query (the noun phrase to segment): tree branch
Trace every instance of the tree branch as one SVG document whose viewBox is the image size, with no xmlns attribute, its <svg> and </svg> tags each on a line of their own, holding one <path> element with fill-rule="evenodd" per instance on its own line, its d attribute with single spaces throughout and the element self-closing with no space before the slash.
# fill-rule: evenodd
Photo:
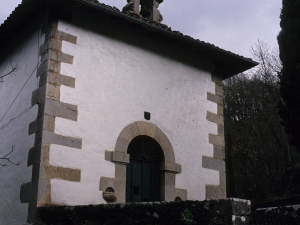
<svg viewBox="0 0 300 225">
<path fill-rule="evenodd" d="M 7 73 L 3 75 L 0 75 L 0 82 L 2 82 L 3 78 L 14 73 L 18 71 L 19 67 L 18 64 L 13 65 L 10 59 L 11 68 L 10 72 Z"/>
<path fill-rule="evenodd" d="M 20 163 L 21 162 L 16 162 L 16 163 L 10 160 L 9 155 L 13 154 L 12 153 L 15 149 L 15 145 L 13 145 L 11 151 L 2 157 L 0 157 L 0 166 L 4 166 L 2 167 L 8 166 L 8 164 L 2 163 L 3 161 L 7 163 L 8 162 L 10 164 L 15 165 L 19 165 Z"/>
</svg>

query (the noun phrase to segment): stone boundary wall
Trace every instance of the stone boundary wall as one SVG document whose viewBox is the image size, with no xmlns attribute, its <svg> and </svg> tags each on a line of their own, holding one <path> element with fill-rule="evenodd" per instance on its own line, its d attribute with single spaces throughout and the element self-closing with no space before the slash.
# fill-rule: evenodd
<svg viewBox="0 0 300 225">
<path fill-rule="evenodd" d="M 220 185 L 206 185 L 206 199 L 220 199 L 226 197 L 226 182 L 225 159 L 225 149 L 224 126 L 223 103 L 222 80 L 216 75 L 212 73 L 212 80 L 215 84 L 215 94 L 207 92 L 207 100 L 213 102 L 217 104 L 217 114 L 208 111 L 207 114 L 206 119 L 211 122 L 216 123 L 218 127 L 218 131 L 217 135 L 215 134 L 209 134 L 209 143 L 213 145 L 213 157 L 209 157 L 205 156 L 202 157 L 202 167 L 208 169 L 216 170 L 219 171 L 220 181 Z"/>
<path fill-rule="evenodd" d="M 38 104 L 38 114 L 36 120 L 30 123 L 28 131 L 29 135 L 35 134 L 35 142 L 33 147 L 29 150 L 28 154 L 27 167 L 32 166 L 32 178 L 30 182 L 21 185 L 20 196 L 21 203 L 28 203 L 28 215 L 27 222 L 31 223 L 35 221 L 36 208 L 42 206 L 51 204 L 51 179 L 60 179 L 75 182 L 80 182 L 81 178 L 81 171 L 77 169 L 54 166 L 49 163 L 49 153 L 51 144 L 62 145 L 78 149 L 82 149 L 82 140 L 77 138 L 70 137 L 59 135 L 55 133 L 55 118 L 59 117 L 70 120 L 77 121 L 78 110 L 76 105 L 65 103 L 60 101 L 60 86 L 64 85 L 75 89 L 75 79 L 69 76 L 60 73 L 61 63 L 73 64 L 73 56 L 66 54 L 62 52 L 62 42 L 65 41 L 76 44 L 77 37 L 58 30 L 58 21 L 50 21 L 41 28 L 41 35 L 44 35 L 45 39 L 44 43 L 40 47 L 40 52 L 41 64 L 37 70 L 37 77 L 39 77 L 39 88 L 32 93 L 32 105 Z"/>
<path fill-rule="evenodd" d="M 293 205 L 289 206 L 276 207 L 264 208 L 260 208 L 256 209 L 256 211 L 252 213 L 250 223 L 252 225 L 293 225 L 300 224 L 300 205 Z"/>
</svg>

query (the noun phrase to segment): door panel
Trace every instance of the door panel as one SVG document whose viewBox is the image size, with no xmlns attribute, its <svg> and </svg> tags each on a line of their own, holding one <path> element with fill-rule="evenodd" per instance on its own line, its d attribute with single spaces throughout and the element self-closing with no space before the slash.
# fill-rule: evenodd
<svg viewBox="0 0 300 225">
<path fill-rule="evenodd" d="M 151 163 L 143 162 L 142 163 L 142 200 L 143 202 L 147 202 L 151 200 L 152 200 L 151 195 L 151 181 L 152 175 L 151 171 L 152 167 Z"/>
<path fill-rule="evenodd" d="M 153 139 L 147 136 L 138 136 L 132 140 L 128 147 L 128 154 L 130 154 L 130 162 L 127 166 L 126 173 L 126 202 L 137 202 L 160 201 L 160 176 L 159 165 L 162 160 L 162 150 L 159 144 Z"/>
<path fill-rule="evenodd" d="M 132 188 L 131 186 L 132 194 L 132 202 L 141 202 L 142 200 L 142 194 L 141 190 L 142 182 L 142 163 L 136 160 L 131 160 L 132 165 L 132 169 L 131 173 L 132 175 Z"/>
</svg>

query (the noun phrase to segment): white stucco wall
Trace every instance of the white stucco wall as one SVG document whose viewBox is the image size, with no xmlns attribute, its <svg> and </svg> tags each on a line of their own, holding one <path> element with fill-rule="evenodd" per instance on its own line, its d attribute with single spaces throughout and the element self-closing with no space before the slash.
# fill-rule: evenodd
<svg viewBox="0 0 300 225">
<path fill-rule="evenodd" d="M 206 120 L 207 111 L 217 113 L 217 104 L 207 101 L 207 92 L 214 93 L 214 84 L 211 80 L 210 73 L 148 51 L 88 30 L 84 30 L 64 21 L 60 21 L 58 30 L 77 36 L 77 45 L 64 42 L 62 52 L 75 56 L 73 65 L 62 63 L 62 69 L 61 73 L 76 78 L 76 88 L 61 87 L 61 101 L 78 105 L 78 121 L 72 121 L 60 118 L 55 118 L 55 133 L 83 139 L 83 149 L 75 149 L 51 144 L 50 155 L 50 163 L 54 165 L 81 169 L 81 183 L 51 179 L 51 188 L 52 202 L 59 204 L 76 205 L 105 203 L 99 188 L 100 176 L 114 177 L 115 164 L 104 160 L 105 150 L 113 151 L 118 135 L 124 127 L 131 123 L 144 120 L 144 111 L 152 113 L 150 122 L 160 127 L 170 140 L 174 149 L 176 162 L 182 166 L 182 173 L 176 176 L 176 188 L 187 189 L 188 200 L 205 200 L 205 184 L 219 185 L 219 172 L 202 168 L 202 156 L 213 157 L 213 146 L 208 143 L 208 133 L 217 134 L 217 125 Z"/>
<path fill-rule="evenodd" d="M 6 167 L 0 167 L 0 188 L 1 192 L 0 199 L 0 225 L 16 225 L 25 224 L 27 218 L 28 204 L 21 204 L 20 199 L 20 188 L 21 184 L 26 183 L 30 181 L 32 168 L 27 166 L 27 159 L 29 149 L 34 146 L 34 135 L 28 135 L 28 131 L 29 123 L 35 120 L 37 116 L 38 105 L 31 107 L 31 96 L 33 91 L 37 89 L 37 84 L 36 69 L 38 62 L 38 46 L 39 42 L 38 38 L 39 32 L 29 27 L 27 29 L 29 34 L 19 33 L 23 37 L 10 44 L 11 48 L 11 54 L 7 55 L 4 61 L 0 61 L 0 75 L 5 74 L 11 70 L 10 60 L 13 65 L 18 64 L 19 68 L 18 71 L 4 78 L 2 83 L 0 83 L 0 157 L 11 151 L 12 145 L 15 145 L 15 151 L 8 157 L 14 162 L 20 162 L 19 166 L 10 165 Z M 7 163 L 1 159 L 0 163 Z"/>
</svg>

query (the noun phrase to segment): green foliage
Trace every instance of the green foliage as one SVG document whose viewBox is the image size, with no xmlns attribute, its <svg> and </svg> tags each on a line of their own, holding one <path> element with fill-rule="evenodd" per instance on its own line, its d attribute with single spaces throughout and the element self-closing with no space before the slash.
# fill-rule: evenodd
<svg viewBox="0 0 300 225">
<path fill-rule="evenodd" d="M 41 208 L 37 208 L 37 221 L 34 225 L 113 225 L 117 224 L 124 225 L 144 224 L 169 225 L 186 225 L 197 224 L 201 225 L 230 224 L 232 217 L 231 212 L 226 211 L 227 206 L 223 206 L 226 213 L 221 214 L 218 208 L 220 206 L 218 201 L 213 200 L 211 201 L 185 201 L 177 202 L 147 203 L 134 204 L 136 203 L 126 204 L 121 204 L 95 205 L 71 207 L 63 206 L 57 206 Z"/>
<path fill-rule="evenodd" d="M 300 0 L 283 0 L 283 5 L 281 15 L 281 20 L 280 25 L 282 29 L 278 37 L 278 41 L 280 53 L 280 57 L 283 66 L 281 71 L 278 74 L 280 81 L 280 92 L 283 102 L 279 102 L 279 113 L 283 121 L 284 127 L 288 134 L 289 139 L 294 146 L 300 151 L 300 113 L 300 46 Z"/>
<path fill-rule="evenodd" d="M 180 222 L 181 221 L 185 223 L 185 224 L 189 225 L 194 223 L 194 218 L 192 214 L 188 209 L 183 209 L 185 210 L 181 212 Z"/>
<path fill-rule="evenodd" d="M 259 41 L 256 47 L 252 50 L 256 61 L 260 63 L 257 67 L 246 74 L 240 74 L 225 81 L 223 86 L 224 90 L 224 111 L 227 167 L 228 183 L 229 196 L 254 200 L 272 199 L 283 196 L 289 196 L 292 194 L 297 194 L 297 189 L 293 190 L 299 182 L 296 169 L 299 161 L 299 155 L 289 143 L 287 134 L 281 124 L 281 120 L 278 114 L 278 110 L 277 105 L 280 100 L 277 72 L 281 70 L 281 66 L 277 51 L 271 51 L 267 45 Z"/>
</svg>

